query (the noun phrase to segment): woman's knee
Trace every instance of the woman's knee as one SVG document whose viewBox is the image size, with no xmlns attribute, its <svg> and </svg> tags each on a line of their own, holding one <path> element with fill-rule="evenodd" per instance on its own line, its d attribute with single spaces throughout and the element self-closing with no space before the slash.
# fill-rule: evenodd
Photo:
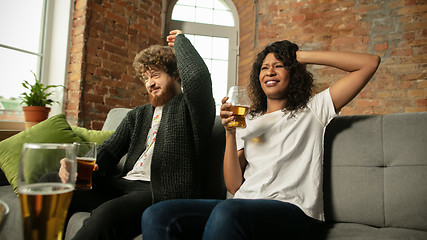
<svg viewBox="0 0 427 240">
<path fill-rule="evenodd" d="M 223 226 L 225 227 L 235 225 L 243 215 L 244 217 L 244 210 L 239 202 L 233 199 L 229 200 L 226 200 L 220 203 L 216 206 L 215 207 L 212 212 L 209 219 L 209 225 L 213 225 L 218 227 Z"/>
<path fill-rule="evenodd" d="M 213 215 L 221 216 L 225 216 L 228 218 L 235 218 L 241 215 L 242 209 L 243 211 L 242 206 L 239 202 L 240 201 L 233 199 L 229 199 L 231 200 L 226 200 L 220 203 L 213 209 L 212 214 Z"/>
<path fill-rule="evenodd" d="M 182 199 L 168 200 L 157 203 L 153 205 L 146 209 L 142 215 L 142 220 L 146 222 L 151 221 L 170 221 L 170 219 L 176 219 L 182 216 L 194 216 L 192 215 L 201 216 L 209 216 L 210 212 L 219 201 L 220 200 L 206 200 L 198 199 L 194 200 Z"/>
<path fill-rule="evenodd" d="M 144 211 L 142 215 L 141 220 L 142 225 L 154 225 L 159 224 L 162 220 L 163 219 L 168 219 L 167 214 L 171 212 L 170 210 L 171 208 L 169 202 L 170 201 L 165 201 L 153 205 L 149 207 Z"/>
<path fill-rule="evenodd" d="M 217 239 L 218 236 L 222 236 L 224 240 L 225 239 L 245 239 L 246 235 L 245 231 L 246 227 L 244 208 L 239 202 L 239 200 L 232 199 L 226 200 L 218 204 L 213 210 L 206 225 L 204 235 L 204 239 Z"/>
<path fill-rule="evenodd" d="M 162 239 L 176 238 L 177 239 L 200 239 L 207 219 L 208 219 L 210 212 L 219 200 L 166 200 L 168 201 L 159 202 L 145 210 L 142 215 L 141 222 L 143 237 L 149 239 L 156 237 L 158 240 L 160 235 Z"/>
</svg>

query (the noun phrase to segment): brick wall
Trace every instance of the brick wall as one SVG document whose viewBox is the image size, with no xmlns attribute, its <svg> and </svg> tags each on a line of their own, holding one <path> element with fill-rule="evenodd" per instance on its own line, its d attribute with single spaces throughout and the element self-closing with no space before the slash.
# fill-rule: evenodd
<svg viewBox="0 0 427 240">
<path fill-rule="evenodd" d="M 137 52 L 153 44 L 163 44 L 161 37 L 161 0 L 75 0 L 72 31 L 72 44 L 70 56 L 68 92 L 68 100 L 66 110 L 67 120 L 72 124 L 100 130 L 109 110 L 115 107 L 134 107 L 147 102 L 147 95 L 144 85 L 137 79 L 132 66 L 133 59 Z"/>
<path fill-rule="evenodd" d="M 342 114 L 378 114 L 427 111 L 427 43 L 427 2 L 423 0 L 296 0 L 233 0 L 239 14 L 240 33 L 239 84 L 243 85 L 247 83 L 254 56 L 268 43 L 279 40 L 288 39 L 298 44 L 302 50 L 331 50 L 368 52 L 380 55 L 383 59 L 380 67 L 372 80 L 359 95 L 342 110 Z M 76 0 L 75 4 L 69 74 L 67 117 L 70 123 L 94 129 L 100 129 L 108 111 L 115 107 L 133 107 L 147 102 L 146 90 L 136 77 L 131 65 L 136 53 L 152 44 L 163 44 L 161 37 L 162 23 L 162 3 L 166 0 Z M 310 67 L 320 91 L 344 75 L 341 71 L 325 67 Z"/>
<path fill-rule="evenodd" d="M 256 15 L 257 10 L 256 9 L 257 5 L 255 4 L 253 0 L 233 0 L 234 3 L 239 15 L 239 35 L 240 40 L 239 59 L 238 68 L 239 84 L 244 84 L 246 79 L 249 79 L 256 48 L 255 47 L 257 43 L 256 38 Z"/>
<path fill-rule="evenodd" d="M 342 114 L 378 114 L 427 111 L 427 14 L 427 2 L 423 0 L 390 0 L 386 1 L 372 0 L 291 0 L 286 1 L 278 0 L 257 0 L 254 7 L 248 4 L 246 8 L 255 10 L 255 53 L 259 52 L 268 43 L 279 40 L 288 39 L 298 44 L 302 50 L 332 50 L 365 52 L 376 54 L 382 57 L 382 62 L 377 72 L 372 80 L 358 96 L 342 110 Z M 310 67 L 320 91 L 343 76 L 343 72 L 326 67 Z M 249 74 L 247 69 L 239 68 L 239 74 L 244 77 L 239 79 L 241 84 L 246 84 Z M 243 1 L 234 1 L 237 5 Z M 238 9 L 243 13 L 246 9 Z M 249 58 L 241 56 L 244 60 Z"/>
</svg>

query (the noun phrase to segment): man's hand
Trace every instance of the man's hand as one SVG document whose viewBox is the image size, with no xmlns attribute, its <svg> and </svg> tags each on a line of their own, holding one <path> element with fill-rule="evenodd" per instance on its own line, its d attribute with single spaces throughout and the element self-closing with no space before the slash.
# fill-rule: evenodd
<svg viewBox="0 0 427 240">
<path fill-rule="evenodd" d="M 64 158 L 60 160 L 60 162 L 61 166 L 58 174 L 60 178 L 62 183 L 66 183 L 68 180 L 70 176 L 70 171 L 68 170 L 72 167 L 70 162 L 65 158 Z M 95 162 L 93 169 L 93 171 L 97 171 L 98 170 L 98 166 Z M 75 181 L 77 180 L 77 176 L 78 174 L 76 171 Z"/>
<path fill-rule="evenodd" d="M 61 166 L 58 174 L 62 182 L 63 183 L 67 183 L 70 176 L 70 172 L 69 170 L 72 166 L 70 162 L 65 158 L 64 158 L 60 160 L 60 162 Z M 77 177 L 77 172 L 76 174 L 76 179 Z"/>
<path fill-rule="evenodd" d="M 174 42 L 177 35 L 179 34 L 183 34 L 184 33 L 180 30 L 171 30 L 169 34 L 166 39 L 168 43 L 168 45 L 172 47 L 174 46 Z"/>
</svg>

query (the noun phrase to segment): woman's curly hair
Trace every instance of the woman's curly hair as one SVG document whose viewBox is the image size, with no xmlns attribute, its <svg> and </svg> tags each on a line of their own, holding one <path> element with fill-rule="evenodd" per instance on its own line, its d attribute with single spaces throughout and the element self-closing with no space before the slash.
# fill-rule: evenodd
<svg viewBox="0 0 427 240">
<path fill-rule="evenodd" d="M 161 70 L 165 72 L 170 76 L 179 79 L 179 73 L 177 67 L 177 63 L 173 48 L 168 46 L 153 45 L 138 53 L 135 57 L 133 64 L 137 75 L 141 79 L 143 79 L 143 74 L 148 70 Z"/>
<path fill-rule="evenodd" d="M 313 82 L 313 77 L 311 73 L 307 71 L 305 64 L 299 63 L 296 58 L 296 53 L 299 49 L 297 45 L 289 41 L 285 40 L 275 42 L 269 45 L 262 51 L 258 54 L 252 68 L 248 89 L 252 105 L 250 112 L 249 112 L 251 116 L 262 114 L 267 110 L 267 98 L 260 84 L 259 76 L 262 64 L 266 56 L 270 53 L 274 53 L 276 59 L 283 61 L 284 66 L 290 75 L 290 82 L 288 88 L 286 106 L 281 111 L 295 113 L 305 108 L 312 94 L 314 85 Z"/>
</svg>

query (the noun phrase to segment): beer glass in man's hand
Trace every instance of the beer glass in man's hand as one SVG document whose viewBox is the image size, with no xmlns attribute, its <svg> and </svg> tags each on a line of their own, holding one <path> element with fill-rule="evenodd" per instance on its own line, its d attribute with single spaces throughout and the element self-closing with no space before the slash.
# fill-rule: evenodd
<svg viewBox="0 0 427 240">
<path fill-rule="evenodd" d="M 245 117 L 249 110 L 250 104 L 246 89 L 244 87 L 240 86 L 234 86 L 230 88 L 228 95 L 228 100 L 231 105 L 228 109 L 228 111 L 234 112 L 233 113 L 234 120 L 230 121 L 227 126 L 229 128 L 234 128 L 238 127 L 245 128 L 246 124 Z"/>
<path fill-rule="evenodd" d="M 68 209 L 73 193 L 77 166 L 76 161 L 75 146 L 70 144 L 25 143 L 23 146 L 18 178 L 18 192 L 21 205 L 24 233 L 24 239 L 62 239 L 64 226 Z M 57 174 L 61 166 L 61 160 L 66 161 L 66 169 L 68 176 L 61 179 Z M 49 173 L 54 173 L 53 177 L 43 180 Z"/>
<path fill-rule="evenodd" d="M 97 154 L 97 144 L 94 142 L 87 142 L 79 143 L 75 142 L 74 144 L 76 147 L 77 171 L 76 190 L 88 190 L 92 189 L 92 176 L 93 172 L 96 168 L 95 165 Z"/>
</svg>

